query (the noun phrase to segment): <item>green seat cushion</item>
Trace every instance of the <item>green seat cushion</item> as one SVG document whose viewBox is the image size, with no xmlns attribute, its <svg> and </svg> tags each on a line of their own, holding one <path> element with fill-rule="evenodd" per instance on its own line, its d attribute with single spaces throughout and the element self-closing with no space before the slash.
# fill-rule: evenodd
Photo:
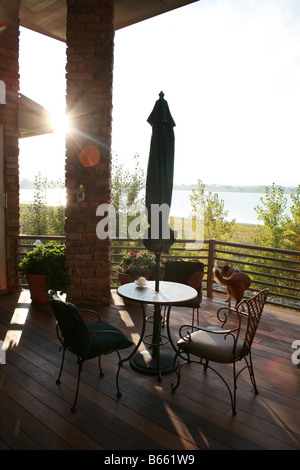
<svg viewBox="0 0 300 470">
<path fill-rule="evenodd" d="M 115 327 L 105 322 L 86 323 L 78 308 L 73 304 L 68 302 L 64 302 L 58 299 L 52 299 L 50 303 L 57 321 L 61 330 L 64 339 L 65 345 L 84 360 L 99 356 L 108 353 L 117 349 L 123 349 L 134 345 L 122 332 Z M 106 331 L 102 333 L 98 332 Z"/>
<path fill-rule="evenodd" d="M 133 342 L 128 339 L 119 329 L 105 322 L 101 321 L 87 324 L 88 329 L 89 333 L 89 349 L 83 357 L 84 360 L 88 359 L 120 349 L 124 349 L 129 347 L 133 345 Z"/>
</svg>

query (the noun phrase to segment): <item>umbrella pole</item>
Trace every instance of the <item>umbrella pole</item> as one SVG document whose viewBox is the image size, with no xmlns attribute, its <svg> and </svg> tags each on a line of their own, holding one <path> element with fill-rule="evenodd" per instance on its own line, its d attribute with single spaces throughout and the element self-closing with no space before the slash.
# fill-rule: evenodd
<svg viewBox="0 0 300 470">
<path fill-rule="evenodd" d="M 158 292 L 159 292 L 159 282 L 160 272 L 160 268 L 161 252 L 156 252 L 155 255 L 156 266 L 155 279 L 155 291 Z"/>
</svg>

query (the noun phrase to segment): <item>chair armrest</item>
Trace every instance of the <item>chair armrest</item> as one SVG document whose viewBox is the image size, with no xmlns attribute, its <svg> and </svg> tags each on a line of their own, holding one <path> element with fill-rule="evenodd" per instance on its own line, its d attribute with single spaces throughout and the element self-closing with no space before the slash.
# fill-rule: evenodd
<svg viewBox="0 0 300 470">
<path fill-rule="evenodd" d="M 205 328 L 198 326 L 194 326 L 189 324 L 187 325 L 183 325 L 180 327 L 179 334 L 181 338 L 186 340 L 187 338 L 185 337 L 189 336 L 188 337 L 189 342 L 191 338 L 191 333 L 186 329 L 191 328 L 194 333 L 195 329 L 197 331 L 203 331 L 208 333 L 217 334 L 221 334 L 224 336 L 238 332 L 237 337 L 239 333 L 240 328 L 238 327 L 231 329 L 223 329 L 221 326 L 220 329 L 210 329 L 215 327 L 210 327 L 209 326 Z M 186 331 L 185 336 L 183 336 L 182 331 L 184 328 Z"/>
<path fill-rule="evenodd" d="M 240 329 L 241 324 L 242 312 L 238 311 L 238 310 L 227 307 L 221 307 L 217 312 L 217 316 L 218 320 L 222 323 L 221 327 L 222 327 L 227 323 L 229 314 L 235 316 L 238 321 L 239 327 Z"/>
<path fill-rule="evenodd" d="M 89 309 L 80 309 L 80 313 L 86 312 L 94 314 L 96 317 L 97 315 L 98 321 L 101 321 L 101 317 L 100 316 L 96 311 Z"/>
</svg>

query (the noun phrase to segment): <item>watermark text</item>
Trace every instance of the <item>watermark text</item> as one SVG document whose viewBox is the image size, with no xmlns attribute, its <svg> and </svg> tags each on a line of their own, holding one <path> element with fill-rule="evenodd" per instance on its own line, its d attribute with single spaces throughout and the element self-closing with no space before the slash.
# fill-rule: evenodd
<svg viewBox="0 0 300 470">
<path fill-rule="evenodd" d="M 101 218 L 96 227 L 96 233 L 99 239 L 103 240 L 109 238 L 130 238 L 134 239 L 139 238 L 155 240 L 166 240 L 170 239 L 171 231 L 169 220 L 170 207 L 166 204 L 152 204 L 150 218 L 146 207 L 138 208 L 130 208 L 130 210 L 116 211 L 113 205 L 109 204 L 100 204 L 96 210 L 96 215 Z M 193 243 L 186 243 L 186 249 L 191 250 L 195 249 L 195 243 L 199 250 L 203 244 L 204 236 L 204 223 L 203 210 L 199 210 L 196 216 L 192 218 L 182 218 L 180 217 L 174 218 L 174 229 L 177 239 L 184 239 L 191 240 Z"/>
<path fill-rule="evenodd" d="M 293 353 L 291 357 L 293 365 L 299 365 L 300 363 L 300 340 L 294 340 L 291 347 L 294 349 L 296 349 Z"/>
</svg>

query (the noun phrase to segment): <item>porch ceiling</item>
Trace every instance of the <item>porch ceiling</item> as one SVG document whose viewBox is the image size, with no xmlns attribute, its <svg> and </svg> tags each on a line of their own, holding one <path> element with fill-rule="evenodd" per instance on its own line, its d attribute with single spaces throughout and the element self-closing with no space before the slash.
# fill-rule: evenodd
<svg viewBox="0 0 300 470">
<path fill-rule="evenodd" d="M 25 27 L 45 35 L 62 41 L 66 41 L 66 0 L 21 0 L 20 18 L 21 26 Z M 115 0 L 115 29 L 117 30 L 155 16 L 192 3 L 200 0 Z"/>
</svg>

